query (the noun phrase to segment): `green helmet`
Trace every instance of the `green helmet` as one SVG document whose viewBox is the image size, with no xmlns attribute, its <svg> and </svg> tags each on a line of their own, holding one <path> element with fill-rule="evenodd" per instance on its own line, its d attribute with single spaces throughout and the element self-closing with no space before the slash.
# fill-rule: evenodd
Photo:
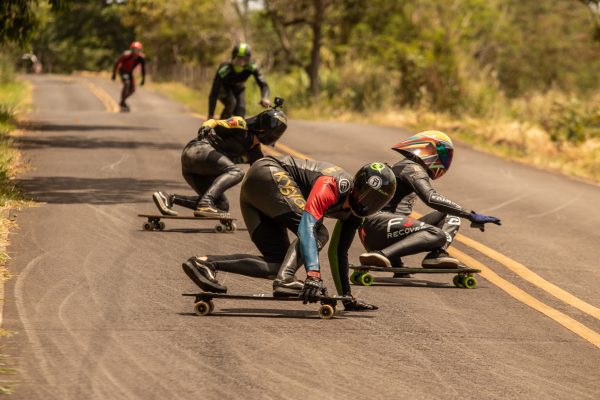
<svg viewBox="0 0 600 400">
<path fill-rule="evenodd" d="M 387 165 L 382 163 L 374 162 L 363 166 L 356 174 L 353 181 L 353 186 L 349 200 L 351 208 L 353 214 L 359 217 L 365 217 L 373 214 L 381 210 L 391 199 L 395 193 L 396 187 L 396 180 L 395 175 L 391 168 Z"/>
<path fill-rule="evenodd" d="M 245 57 L 250 58 L 252 54 L 251 53 L 251 49 L 249 45 L 245 42 L 241 42 L 239 43 L 233 47 L 232 52 L 232 59 L 236 57 Z"/>
</svg>

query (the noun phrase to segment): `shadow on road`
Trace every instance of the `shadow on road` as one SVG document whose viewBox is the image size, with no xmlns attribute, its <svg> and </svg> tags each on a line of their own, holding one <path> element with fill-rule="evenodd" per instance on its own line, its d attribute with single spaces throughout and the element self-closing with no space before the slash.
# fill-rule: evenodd
<svg viewBox="0 0 600 400">
<path fill-rule="evenodd" d="M 26 196 L 38 201 L 56 204 L 78 204 L 82 203 L 97 204 L 146 203 L 152 204 L 151 193 L 158 189 L 172 191 L 188 188 L 184 184 L 166 180 L 140 180 L 132 178 L 90 178 L 68 177 L 36 177 L 16 180 L 18 187 L 23 190 Z"/>
<path fill-rule="evenodd" d="M 96 149 L 101 148 L 132 149 L 145 148 L 165 150 L 182 150 L 186 143 L 160 143 L 149 141 L 115 140 L 116 139 L 101 139 L 93 137 L 77 136 L 49 136 L 45 137 L 23 136 L 14 139 L 16 147 L 22 150 L 50 148 Z"/>
<path fill-rule="evenodd" d="M 461 289 L 451 284 L 442 283 L 410 278 L 375 278 L 375 282 L 370 286 L 383 286 L 381 287 L 390 286 L 415 287 L 443 288 L 444 289 Z"/>
<path fill-rule="evenodd" d="M 298 319 L 320 319 L 316 310 L 292 310 L 270 309 L 240 308 L 226 308 L 218 310 L 203 318 L 222 317 L 237 317 L 260 318 L 275 318 Z M 351 314 L 342 310 L 336 312 L 334 319 L 363 318 L 373 318 L 376 316 L 365 313 L 353 313 Z M 179 315 L 199 317 L 194 313 L 179 313 Z"/>
</svg>

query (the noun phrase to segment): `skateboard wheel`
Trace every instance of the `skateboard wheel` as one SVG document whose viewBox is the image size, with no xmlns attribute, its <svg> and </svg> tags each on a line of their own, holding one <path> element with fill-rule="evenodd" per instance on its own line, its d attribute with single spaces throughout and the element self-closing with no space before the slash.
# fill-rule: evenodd
<svg viewBox="0 0 600 400">
<path fill-rule="evenodd" d="M 224 225 L 225 232 L 231 233 L 235 231 L 235 229 L 233 225 L 231 224 L 228 224 Z"/>
<path fill-rule="evenodd" d="M 165 229 L 166 226 L 164 222 L 160 221 L 158 223 L 159 227 L 159 231 L 160 229 L 161 231 Z"/>
<path fill-rule="evenodd" d="M 363 274 L 358 278 L 359 283 L 364 286 L 371 286 L 374 281 L 374 280 L 373 276 L 367 273 Z"/>
<path fill-rule="evenodd" d="M 464 278 L 463 276 L 462 282 L 463 286 L 468 289 L 473 289 L 476 287 L 477 283 L 476 279 L 472 276 L 465 276 Z"/>
<path fill-rule="evenodd" d="M 147 231 L 151 231 L 153 227 L 152 226 L 149 222 L 145 222 L 144 224 L 143 222 L 143 229 Z"/>
<path fill-rule="evenodd" d="M 457 287 L 463 287 L 462 282 L 463 279 L 461 275 L 455 275 L 453 279 L 453 284 Z"/>
<path fill-rule="evenodd" d="M 353 284 L 358 284 L 358 277 L 360 274 L 359 272 L 355 271 L 350 275 L 350 282 Z"/>
<path fill-rule="evenodd" d="M 217 226 L 216 224 L 214 228 L 215 232 L 219 233 L 223 232 L 224 228 L 222 225 L 218 224 Z"/>
<path fill-rule="evenodd" d="M 201 316 L 205 316 L 211 313 L 211 305 L 212 301 L 207 302 L 202 300 L 202 301 L 197 302 L 194 307 L 194 310 L 197 315 Z M 213 308 L 214 310 L 214 306 L 213 304 Z"/>
<path fill-rule="evenodd" d="M 335 308 L 329 304 L 325 304 L 320 307 L 319 312 L 319 317 L 322 319 L 332 319 L 335 314 Z"/>
</svg>

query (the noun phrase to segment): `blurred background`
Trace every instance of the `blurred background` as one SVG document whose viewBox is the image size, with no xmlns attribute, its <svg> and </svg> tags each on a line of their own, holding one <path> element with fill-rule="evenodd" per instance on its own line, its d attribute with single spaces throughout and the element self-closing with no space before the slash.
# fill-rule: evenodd
<svg viewBox="0 0 600 400">
<path fill-rule="evenodd" d="M 0 6 L 1 78 L 4 84 L 12 79 L 12 67 L 31 73 L 72 73 L 76 71 L 107 72 L 133 39 L 143 42 L 152 87 L 186 103 L 195 112 L 205 114 L 209 87 L 219 63 L 228 59 L 233 45 L 246 40 L 253 48 L 253 57 L 266 76 L 272 95 L 285 98 L 288 112 L 295 118 L 348 120 L 423 129 L 440 129 L 487 151 L 600 182 L 600 0 L 457 0 L 442 2 L 434 0 L 177 0 L 137 0 L 27 1 L 3 0 Z M 257 112 L 259 95 L 255 84 L 248 84 L 249 112 Z"/>
</svg>

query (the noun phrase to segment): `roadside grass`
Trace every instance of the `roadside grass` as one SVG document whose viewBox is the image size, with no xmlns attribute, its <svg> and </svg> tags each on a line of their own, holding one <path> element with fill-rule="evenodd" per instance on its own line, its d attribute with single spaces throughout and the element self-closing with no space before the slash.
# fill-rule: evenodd
<svg viewBox="0 0 600 400">
<path fill-rule="evenodd" d="M 592 94 L 584 100 L 579 100 L 563 92 L 555 91 L 534 94 L 518 99 L 508 100 L 496 94 L 481 95 L 485 102 L 475 107 L 481 111 L 456 114 L 433 112 L 425 106 L 414 109 L 406 108 L 400 109 L 381 104 L 367 112 L 349 111 L 325 98 L 310 101 L 308 97 L 299 95 L 300 86 L 306 82 L 286 75 L 268 77 L 272 96 L 280 96 L 286 100 L 285 109 L 290 117 L 301 119 L 314 119 L 371 124 L 407 128 L 416 132 L 426 130 L 441 130 L 476 149 L 507 159 L 550 170 L 591 182 L 600 183 L 600 93 Z M 176 82 L 153 82 L 150 87 L 185 105 L 191 112 L 206 116 L 209 83 L 204 83 L 198 90 Z M 247 85 L 246 101 L 249 115 L 259 112 L 261 108 L 257 104 L 261 94 L 252 80 Z M 382 143 L 389 147 L 394 143 Z M 219 104 L 216 115 L 220 113 Z M 399 134 L 398 141 L 403 138 Z"/>
<path fill-rule="evenodd" d="M 15 175 L 22 167 L 20 155 L 18 151 L 11 146 L 11 139 L 10 135 L 14 133 L 16 128 L 16 120 L 18 112 L 23 110 L 29 102 L 31 90 L 30 85 L 25 81 L 15 80 L 14 76 L 7 77 L 3 76 L 0 80 L 0 286 L 12 276 L 6 268 L 6 264 L 9 259 L 6 249 L 8 244 L 8 231 L 16 226 L 14 222 L 10 220 L 9 213 L 11 209 L 23 207 L 26 203 L 23 199 L 20 192 L 16 186 L 13 179 Z M 0 376 L 15 373 L 13 369 L 5 367 L 5 357 L 0 354 Z M 7 394 L 11 392 L 11 388 L 0 381 L 0 394 Z M 11 335 L 9 331 L 0 328 L 0 337 L 5 337 Z M 4 301 L 3 297 L 0 301 Z"/>
</svg>

